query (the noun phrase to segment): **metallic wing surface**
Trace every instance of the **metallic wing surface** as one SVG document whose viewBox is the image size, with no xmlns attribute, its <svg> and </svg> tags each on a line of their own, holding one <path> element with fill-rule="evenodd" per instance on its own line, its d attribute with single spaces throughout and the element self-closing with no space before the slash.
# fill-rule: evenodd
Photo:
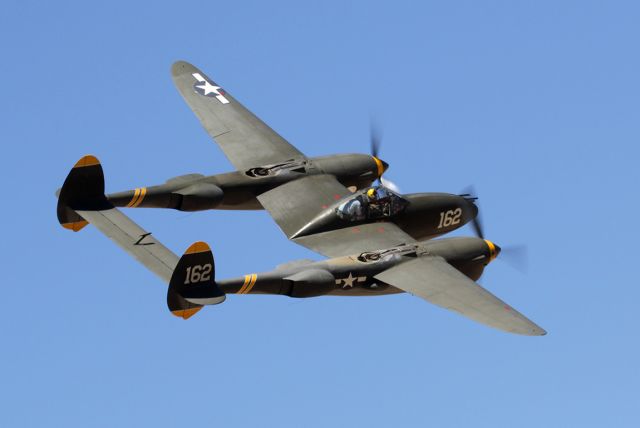
<svg viewBox="0 0 640 428">
<path fill-rule="evenodd" d="M 304 155 L 247 109 L 201 71 L 187 62 L 179 61 L 172 65 L 172 77 L 177 88 L 186 102 L 199 119 L 203 126 L 219 146 L 234 167 L 241 171 L 259 166 L 272 164 L 294 159 L 299 160 L 305 159 Z"/>
<path fill-rule="evenodd" d="M 547 333 L 523 315 L 493 295 L 449 264 L 442 257 L 424 256 L 395 266 L 376 275 L 376 279 L 424 299 L 438 306 L 455 311 L 462 315 L 478 322 L 503 331 L 524 335 L 543 335 Z"/>
<path fill-rule="evenodd" d="M 387 248 L 416 241 L 393 223 L 385 222 L 378 222 L 350 227 L 309 235 L 296 237 L 296 233 L 300 231 L 320 213 L 339 200 L 352 193 L 331 175 L 313 175 L 289 182 L 258 196 L 258 200 L 269 213 L 288 238 L 301 245 L 328 257 L 336 257 Z"/>
</svg>

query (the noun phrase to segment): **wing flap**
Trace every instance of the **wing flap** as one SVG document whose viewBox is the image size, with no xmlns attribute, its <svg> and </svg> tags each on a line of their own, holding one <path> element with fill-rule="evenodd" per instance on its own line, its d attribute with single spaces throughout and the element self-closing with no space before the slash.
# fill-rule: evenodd
<svg viewBox="0 0 640 428">
<path fill-rule="evenodd" d="M 425 256 L 395 266 L 375 276 L 375 278 L 388 284 L 424 299 L 438 306 L 455 311 L 462 315 L 485 325 L 508 332 L 525 335 L 545 335 L 545 331 L 520 313 L 457 270 L 440 257 Z"/>
<path fill-rule="evenodd" d="M 172 77 L 177 88 L 186 102 L 196 115 L 203 126 L 219 146 L 232 164 L 239 170 L 246 170 L 253 167 L 277 163 L 293 159 L 305 159 L 304 155 L 247 109 L 201 71 L 189 63 L 183 61 L 179 61 L 172 65 Z"/>
</svg>

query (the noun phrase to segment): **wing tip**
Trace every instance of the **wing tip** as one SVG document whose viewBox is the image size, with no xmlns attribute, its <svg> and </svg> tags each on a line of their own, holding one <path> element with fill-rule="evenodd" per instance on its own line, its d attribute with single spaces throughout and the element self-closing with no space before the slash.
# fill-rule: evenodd
<svg viewBox="0 0 640 428">
<path fill-rule="evenodd" d="M 177 76 L 188 73 L 190 74 L 194 71 L 198 71 L 198 69 L 194 66 L 188 62 L 183 60 L 178 60 L 172 64 L 171 68 L 171 72 L 173 76 Z"/>
<path fill-rule="evenodd" d="M 521 335 L 530 336 L 543 336 L 547 335 L 547 331 L 544 329 L 538 326 L 531 321 L 529 325 L 518 328 L 507 330 L 509 332 Z"/>
<path fill-rule="evenodd" d="M 538 336 L 543 336 L 547 335 L 547 331 L 539 327 L 537 327 L 536 331 L 535 329 L 533 335 Z"/>
</svg>

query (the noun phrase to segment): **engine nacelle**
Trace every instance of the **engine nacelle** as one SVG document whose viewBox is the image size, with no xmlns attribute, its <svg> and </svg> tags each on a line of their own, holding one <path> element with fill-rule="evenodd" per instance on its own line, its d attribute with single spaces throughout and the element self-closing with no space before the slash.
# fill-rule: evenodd
<svg viewBox="0 0 640 428">
<path fill-rule="evenodd" d="M 341 183 L 347 187 L 353 186 L 359 189 L 370 186 L 375 180 L 381 176 L 388 167 L 388 164 L 373 156 L 361 154 L 343 154 L 339 155 L 335 155 L 312 158 L 311 161 L 314 167 L 328 174 L 334 175 Z"/>
<path fill-rule="evenodd" d="M 198 211 L 212 209 L 216 208 L 222 201 L 224 196 L 224 191 L 212 183 L 200 182 L 181 189 L 175 190 L 171 192 L 173 197 L 179 198 L 175 207 L 177 209 L 183 211 Z"/>
</svg>

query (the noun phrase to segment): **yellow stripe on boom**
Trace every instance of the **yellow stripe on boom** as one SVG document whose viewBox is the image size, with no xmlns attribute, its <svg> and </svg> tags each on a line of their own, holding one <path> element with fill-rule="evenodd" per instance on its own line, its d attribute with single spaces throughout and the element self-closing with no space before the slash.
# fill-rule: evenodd
<svg viewBox="0 0 640 428">
<path fill-rule="evenodd" d="M 134 195 L 131 201 L 125 206 L 128 207 L 133 207 L 137 200 L 140 194 L 140 188 L 136 188 L 134 192 Z"/>
<path fill-rule="evenodd" d="M 238 290 L 237 294 L 242 294 L 248 285 L 250 281 L 251 275 L 245 275 L 245 278 L 243 286 Z"/>
<path fill-rule="evenodd" d="M 255 284 L 257 279 L 257 275 L 252 273 L 250 282 L 248 286 L 244 291 L 243 294 L 248 294 L 252 289 Z"/>
<path fill-rule="evenodd" d="M 249 293 L 255 284 L 257 279 L 257 275 L 256 274 L 253 274 L 249 275 L 245 275 L 245 280 L 243 285 L 237 293 L 238 294 L 245 294 Z"/>
<path fill-rule="evenodd" d="M 135 207 L 139 206 L 142 202 L 146 195 L 147 189 L 148 188 L 144 187 L 140 189 L 140 194 L 138 200 L 130 207 Z"/>
</svg>

